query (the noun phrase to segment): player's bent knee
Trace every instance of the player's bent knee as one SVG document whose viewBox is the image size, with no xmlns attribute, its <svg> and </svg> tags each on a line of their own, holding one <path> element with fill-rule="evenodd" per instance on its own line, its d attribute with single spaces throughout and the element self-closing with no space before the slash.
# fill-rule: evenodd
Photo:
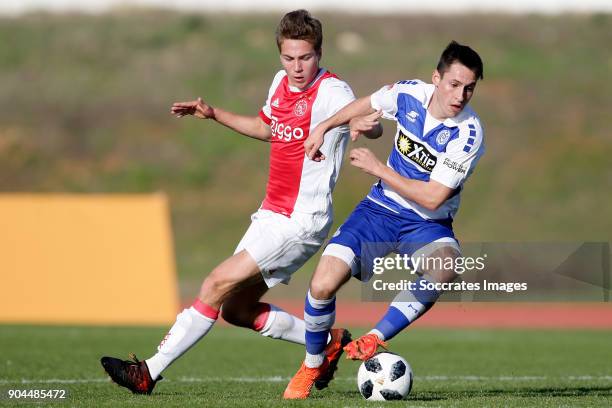
<svg viewBox="0 0 612 408">
<path fill-rule="evenodd" d="M 323 278 L 318 279 L 312 279 L 310 286 L 310 294 L 316 299 L 321 300 L 330 299 L 335 296 L 336 293 L 339 288 L 339 285 L 335 285 L 333 281 Z"/>
<path fill-rule="evenodd" d="M 452 267 L 446 267 L 446 265 L 454 265 L 455 262 L 450 263 L 445 260 L 451 259 L 455 260 L 462 255 L 454 246 L 442 246 L 431 253 L 426 257 L 434 261 L 432 262 L 426 262 L 425 265 L 432 265 L 432 267 L 424 268 L 420 271 L 425 279 L 434 282 L 446 283 L 454 281 L 459 275 Z M 440 262 L 435 262 L 435 260 L 440 260 Z"/>
<path fill-rule="evenodd" d="M 343 261 L 333 256 L 323 256 L 310 282 L 310 292 L 313 297 L 320 300 L 327 299 L 331 299 L 342 286 L 350 277 L 350 267 Z"/>
<path fill-rule="evenodd" d="M 200 299 L 204 300 L 211 299 L 219 299 L 224 297 L 228 293 L 231 286 L 230 283 L 214 270 L 206 278 L 203 283 L 200 290 Z"/>
</svg>

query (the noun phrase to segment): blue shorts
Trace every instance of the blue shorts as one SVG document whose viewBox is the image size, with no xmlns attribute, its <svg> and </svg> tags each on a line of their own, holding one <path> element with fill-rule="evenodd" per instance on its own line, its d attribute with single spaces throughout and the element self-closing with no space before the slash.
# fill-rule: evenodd
<svg viewBox="0 0 612 408">
<path fill-rule="evenodd" d="M 347 219 L 339 228 L 329 242 L 323 254 L 337 257 L 346 262 L 351 268 L 353 276 L 363 281 L 369 280 L 372 275 L 372 268 L 371 261 L 376 257 L 383 257 L 393 252 L 403 255 L 413 256 L 415 252 L 434 242 L 448 242 L 452 246 L 459 248 L 452 229 L 452 219 L 436 220 L 425 220 L 409 208 L 398 213 L 394 212 L 365 197 L 357 206 Z"/>
</svg>

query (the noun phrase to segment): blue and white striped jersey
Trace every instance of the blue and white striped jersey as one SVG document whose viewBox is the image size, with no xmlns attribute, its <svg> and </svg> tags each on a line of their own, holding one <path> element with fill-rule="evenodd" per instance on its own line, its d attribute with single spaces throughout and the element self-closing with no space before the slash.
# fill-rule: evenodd
<svg viewBox="0 0 612 408">
<path fill-rule="evenodd" d="M 414 202 L 402 197 L 383 181 L 379 180 L 373 187 L 368 195 L 369 199 L 395 212 L 399 212 L 403 209 L 410 209 L 425 219 L 444 219 L 453 218 L 458 209 L 462 185 L 473 171 L 484 150 L 483 132 L 478 116 L 468 105 L 456 116 L 440 122 L 427 113 L 427 108 L 436 86 L 416 80 L 398 82 L 390 86 L 385 86 L 371 96 L 371 104 L 374 109 L 382 109 L 383 118 L 396 121 L 397 125 L 393 148 L 388 158 L 387 165 L 404 177 L 424 181 L 434 180 L 450 188 L 455 189 L 455 193 L 449 198 L 435 211 L 428 210 Z"/>
</svg>

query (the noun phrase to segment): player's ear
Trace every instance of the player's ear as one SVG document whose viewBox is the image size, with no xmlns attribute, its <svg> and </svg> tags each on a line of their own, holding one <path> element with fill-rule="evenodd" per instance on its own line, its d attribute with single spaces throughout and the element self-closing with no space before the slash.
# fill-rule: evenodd
<svg viewBox="0 0 612 408">
<path fill-rule="evenodd" d="M 437 69 L 434 69 L 433 73 L 432 74 L 432 82 L 436 87 L 439 85 L 441 78 L 441 76 Z"/>
</svg>

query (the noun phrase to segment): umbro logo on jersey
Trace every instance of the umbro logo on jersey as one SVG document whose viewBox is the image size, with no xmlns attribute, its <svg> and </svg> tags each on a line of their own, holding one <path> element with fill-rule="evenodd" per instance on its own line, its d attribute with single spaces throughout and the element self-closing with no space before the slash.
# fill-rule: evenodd
<svg viewBox="0 0 612 408">
<path fill-rule="evenodd" d="M 425 145 L 422 144 L 411 139 L 401 132 L 400 132 L 397 138 L 396 147 L 402 155 L 425 170 L 431 173 L 437 162 L 437 157 L 428 150 Z"/>
<path fill-rule="evenodd" d="M 417 112 L 413 111 L 411 111 L 405 115 L 406 119 L 413 123 L 415 123 L 416 120 L 419 115 Z"/>
<path fill-rule="evenodd" d="M 278 108 L 279 106 L 279 98 L 276 98 L 272 103 L 271 105 L 274 107 Z"/>
</svg>

